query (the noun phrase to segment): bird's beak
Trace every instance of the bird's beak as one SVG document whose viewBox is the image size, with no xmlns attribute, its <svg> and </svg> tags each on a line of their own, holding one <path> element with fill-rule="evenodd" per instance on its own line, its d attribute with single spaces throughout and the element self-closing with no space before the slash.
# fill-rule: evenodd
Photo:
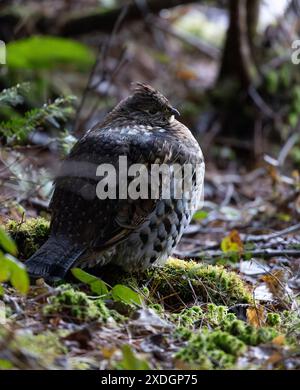
<svg viewBox="0 0 300 390">
<path fill-rule="evenodd" d="M 172 115 L 179 116 L 180 116 L 180 112 L 176 109 L 172 107 L 170 107 L 170 112 L 171 110 Z"/>
</svg>

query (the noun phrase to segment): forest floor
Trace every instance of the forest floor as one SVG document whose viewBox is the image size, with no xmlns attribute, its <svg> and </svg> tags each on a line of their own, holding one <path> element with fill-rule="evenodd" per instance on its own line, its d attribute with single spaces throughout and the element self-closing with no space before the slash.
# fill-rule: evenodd
<svg viewBox="0 0 300 390">
<path fill-rule="evenodd" d="M 184 369 L 295 369 L 300 368 L 300 318 L 299 314 L 300 268 L 300 225 L 297 221 L 299 210 L 299 193 L 285 176 L 266 165 L 244 174 L 232 169 L 222 173 L 208 163 L 206 179 L 204 208 L 195 214 L 174 255 L 164 267 L 151 269 L 140 275 L 125 275 L 110 269 L 100 273 L 101 278 L 108 284 L 103 286 L 99 280 L 79 274 L 80 283 L 74 278 L 58 286 L 50 286 L 39 279 L 25 297 L 6 284 L 0 308 L 0 367 L 26 369 L 147 369 L 173 368 Z M 22 201 L 28 217 L 22 217 L 22 209 L 12 201 L 14 188 L 2 193 L 1 222 L 15 239 L 19 248 L 19 259 L 26 258 L 48 237 L 48 214 L 42 210 L 43 218 L 35 218 L 42 205 L 33 198 Z"/>
<path fill-rule="evenodd" d="M 193 218 L 173 256 L 164 267 L 156 267 L 138 275 L 128 275 L 113 269 L 100 270 L 97 277 L 78 272 L 60 285 L 50 286 L 40 279 L 23 296 L 7 283 L 2 283 L 5 277 L 0 271 L 0 286 L 4 289 L 0 301 L 0 369 L 293 369 L 300 369 L 300 222 L 300 174 L 295 162 L 288 168 L 286 145 L 282 148 L 284 157 L 281 165 L 270 157 L 249 170 L 242 167 L 245 157 L 245 142 L 236 135 L 232 146 L 229 138 L 217 141 L 218 127 L 213 127 L 210 133 L 204 125 L 210 121 L 210 97 L 218 72 L 220 51 L 228 20 L 225 10 L 207 9 L 198 4 L 194 6 L 179 7 L 145 24 L 143 20 L 129 25 L 111 43 L 110 54 L 102 60 L 95 78 L 96 92 L 91 88 L 86 110 L 82 110 L 82 132 L 100 120 L 108 109 L 127 94 L 132 81 L 145 80 L 172 98 L 172 103 L 180 108 L 182 122 L 195 131 L 203 150 L 206 161 L 204 207 Z M 24 143 L 0 148 L 0 223 L 16 242 L 19 252 L 17 258 L 23 262 L 48 238 L 50 216 L 47 210 L 52 182 L 50 172 L 57 171 L 58 151 L 52 137 L 61 136 L 61 132 L 49 132 L 49 123 Z M 35 104 L 22 107 L 21 113 L 55 97 L 71 93 L 82 97 L 89 75 L 58 65 L 48 71 L 37 68 L 28 73 L 21 69 L 17 78 L 4 72 L 1 81 L 5 87 L 24 81 L 33 81 L 33 85 L 49 89 L 47 94 L 30 92 Z M 285 106 L 293 105 L 284 99 L 297 86 L 288 67 L 286 72 L 271 68 L 269 76 L 271 103 L 275 100 L 274 113 L 300 115 Z M 81 9 L 80 2 L 54 0 L 49 8 L 48 1 L 27 1 L 32 8 L 24 15 L 44 13 L 51 17 L 68 14 L 71 8 Z M 246 153 L 278 155 L 280 145 L 264 146 L 265 138 L 253 145 L 247 143 Z M 213 45 L 206 54 L 185 33 L 191 31 L 200 43 L 210 36 Z M 96 49 L 102 42 L 105 49 L 107 37 L 96 33 L 83 41 Z M 27 48 L 32 63 L 43 63 L 42 52 L 32 49 L 30 41 Z M 273 126 L 286 130 L 275 114 Z M 244 136 L 244 127 L 238 127 L 236 134 Z M 84 6 L 92 6 L 99 1 L 90 0 Z M 263 51 L 267 62 L 269 53 L 264 46 Z M 30 25 L 26 34 L 34 36 Z M 241 149 L 233 155 L 233 146 Z M 283 136 L 273 140 L 283 143 Z M 292 103 L 298 109 L 299 99 Z M 265 16 L 273 13 L 268 8 Z M 221 101 L 227 103 L 225 94 Z M 95 105 L 95 113 L 89 111 Z M 56 128 L 57 120 L 51 123 Z M 297 159 L 299 165 L 299 145 Z"/>
</svg>

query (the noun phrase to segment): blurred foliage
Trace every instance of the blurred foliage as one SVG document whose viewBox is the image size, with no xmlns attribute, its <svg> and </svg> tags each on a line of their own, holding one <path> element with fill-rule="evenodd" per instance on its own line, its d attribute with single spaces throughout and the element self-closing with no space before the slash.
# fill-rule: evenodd
<svg viewBox="0 0 300 390">
<path fill-rule="evenodd" d="M 21 294 L 26 294 L 29 289 L 29 278 L 25 269 L 24 265 L 18 261 L 14 256 L 18 255 L 17 254 L 17 248 L 14 242 L 7 234 L 4 229 L 0 227 L 0 247 L 4 251 L 0 250 L 0 283 L 3 282 L 10 281 L 13 287 L 17 289 Z M 1 285 L 0 284 L 0 296 L 4 293 Z"/>
<path fill-rule="evenodd" d="M 94 56 L 91 50 L 84 45 L 76 41 L 59 37 L 43 36 L 33 36 L 31 37 L 11 42 L 7 46 L 7 64 L 9 68 L 26 69 L 32 69 L 36 70 L 41 69 L 51 69 L 61 65 L 68 65 L 83 70 L 85 70 L 93 64 L 94 60 Z"/>
<path fill-rule="evenodd" d="M 142 359 L 139 358 L 133 351 L 130 345 L 123 345 L 122 350 L 122 356 L 123 354 L 122 360 L 118 363 L 117 363 L 115 368 L 125 370 L 149 370 L 150 368 L 149 364 L 146 360 Z"/>
<path fill-rule="evenodd" d="M 30 87 L 30 83 L 22 83 L 7 89 L 3 89 L 0 93 L 0 106 L 16 106 L 23 103 L 24 101 L 24 93 L 28 91 Z"/>
<path fill-rule="evenodd" d="M 284 127 L 289 126 L 296 128 L 300 115 L 300 75 L 297 68 L 294 65 L 287 62 L 277 69 L 270 69 L 265 73 L 262 87 L 268 103 L 271 104 L 273 110 L 281 115 L 284 121 Z M 280 128 L 279 131 L 282 136 L 287 136 L 283 133 L 285 129 Z"/>
<path fill-rule="evenodd" d="M 33 109 L 26 112 L 22 115 L 15 111 L 15 115 L 10 118 L 9 120 L 0 122 L 0 135 L 5 139 L 7 144 L 14 144 L 23 143 L 27 140 L 30 133 L 39 127 L 43 127 L 48 126 L 60 129 L 62 123 L 65 123 L 73 115 L 74 111 L 73 105 L 76 99 L 74 96 L 67 96 L 55 99 L 53 103 L 45 103 L 42 107 Z M 24 101 L 21 92 L 21 85 L 16 86 L 8 89 L 4 89 L 0 94 L 0 101 L 4 102 L 6 106 L 11 105 L 16 105 Z"/>
<path fill-rule="evenodd" d="M 175 27 L 177 30 L 205 40 L 216 46 L 220 47 L 224 39 L 226 29 L 224 23 L 219 23 L 218 28 L 216 28 L 216 23 L 209 19 L 202 11 L 192 10 L 188 12 L 175 23 Z M 217 17 L 217 12 L 215 16 Z"/>
</svg>

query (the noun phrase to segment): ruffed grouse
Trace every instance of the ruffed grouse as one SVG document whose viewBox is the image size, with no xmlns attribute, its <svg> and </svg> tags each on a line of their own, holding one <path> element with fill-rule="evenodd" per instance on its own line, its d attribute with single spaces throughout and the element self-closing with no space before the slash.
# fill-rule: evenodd
<svg viewBox="0 0 300 390">
<path fill-rule="evenodd" d="M 112 263 L 117 264 L 127 271 L 138 271 L 154 264 L 163 264 L 173 251 L 200 203 L 203 186 L 201 181 L 195 179 L 197 173 L 204 174 L 204 163 L 201 149 L 188 128 L 174 118 L 174 114 L 179 114 L 163 95 L 148 85 L 137 83 L 131 95 L 119 103 L 106 117 L 103 122 L 96 125 L 78 141 L 62 164 L 59 175 L 55 178 L 55 189 L 50 206 L 52 215 L 50 239 L 25 263 L 30 275 L 35 278 L 42 277 L 49 281 L 61 280 L 65 276 L 69 269 L 75 266 L 85 268 Z M 98 166 L 109 163 L 117 168 L 120 156 L 127 159 L 128 168 L 133 164 L 143 164 L 148 168 L 154 164 L 181 165 L 190 164 L 192 168 L 191 180 L 179 199 L 172 190 L 168 199 L 162 196 L 161 187 L 158 196 L 154 199 L 142 197 L 133 199 L 127 194 L 120 196 L 119 187 L 123 179 L 115 182 L 116 197 L 101 198 L 97 194 L 97 185 L 100 179 L 97 173 Z M 170 185 L 174 190 L 174 179 Z M 134 179 L 128 176 L 128 183 Z"/>
</svg>

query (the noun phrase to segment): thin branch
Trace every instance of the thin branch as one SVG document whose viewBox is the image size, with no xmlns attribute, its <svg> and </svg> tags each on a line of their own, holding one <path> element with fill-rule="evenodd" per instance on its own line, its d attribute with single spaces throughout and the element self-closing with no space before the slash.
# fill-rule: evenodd
<svg viewBox="0 0 300 390">
<path fill-rule="evenodd" d="M 249 259 L 249 257 L 270 258 L 278 256 L 292 257 L 296 258 L 300 257 L 300 249 L 256 249 L 251 251 L 244 251 L 241 257 Z M 194 251 L 188 252 L 176 252 L 177 256 L 184 258 L 203 259 L 222 257 L 229 255 L 229 253 L 225 253 L 220 250 L 210 250 L 208 251 L 195 253 Z"/>
<path fill-rule="evenodd" d="M 103 44 L 99 43 L 95 62 L 94 63 L 89 75 L 88 80 L 81 99 L 79 106 L 77 110 L 76 116 L 74 124 L 74 132 L 77 133 L 79 128 L 80 122 L 80 116 L 86 101 L 88 95 L 90 91 L 98 87 L 101 82 L 105 79 L 105 67 L 107 56 L 117 33 L 118 33 L 121 25 L 125 18 L 128 11 L 128 6 L 124 6 L 121 10 L 113 28 L 112 32 L 107 40 Z M 96 85 L 92 85 L 92 82 L 96 74 L 98 67 L 101 62 L 102 66 L 99 79 Z"/>
<path fill-rule="evenodd" d="M 273 233 L 262 235 L 257 236 L 253 235 L 247 235 L 244 240 L 245 241 L 249 242 L 268 241 L 268 240 L 283 236 L 297 231 L 300 231 L 300 223 L 296 224 L 287 228 Z"/>
<path fill-rule="evenodd" d="M 300 128 L 300 120 L 297 127 L 297 128 L 294 133 L 290 136 L 280 151 L 278 158 L 278 165 L 282 167 L 287 157 L 291 150 L 298 141 L 300 138 L 299 134 Z"/>
<path fill-rule="evenodd" d="M 248 90 L 249 95 L 255 104 L 261 111 L 265 116 L 271 118 L 271 119 L 275 119 L 279 117 L 278 116 L 267 104 L 260 95 L 256 89 L 253 85 L 251 85 Z"/>
</svg>

